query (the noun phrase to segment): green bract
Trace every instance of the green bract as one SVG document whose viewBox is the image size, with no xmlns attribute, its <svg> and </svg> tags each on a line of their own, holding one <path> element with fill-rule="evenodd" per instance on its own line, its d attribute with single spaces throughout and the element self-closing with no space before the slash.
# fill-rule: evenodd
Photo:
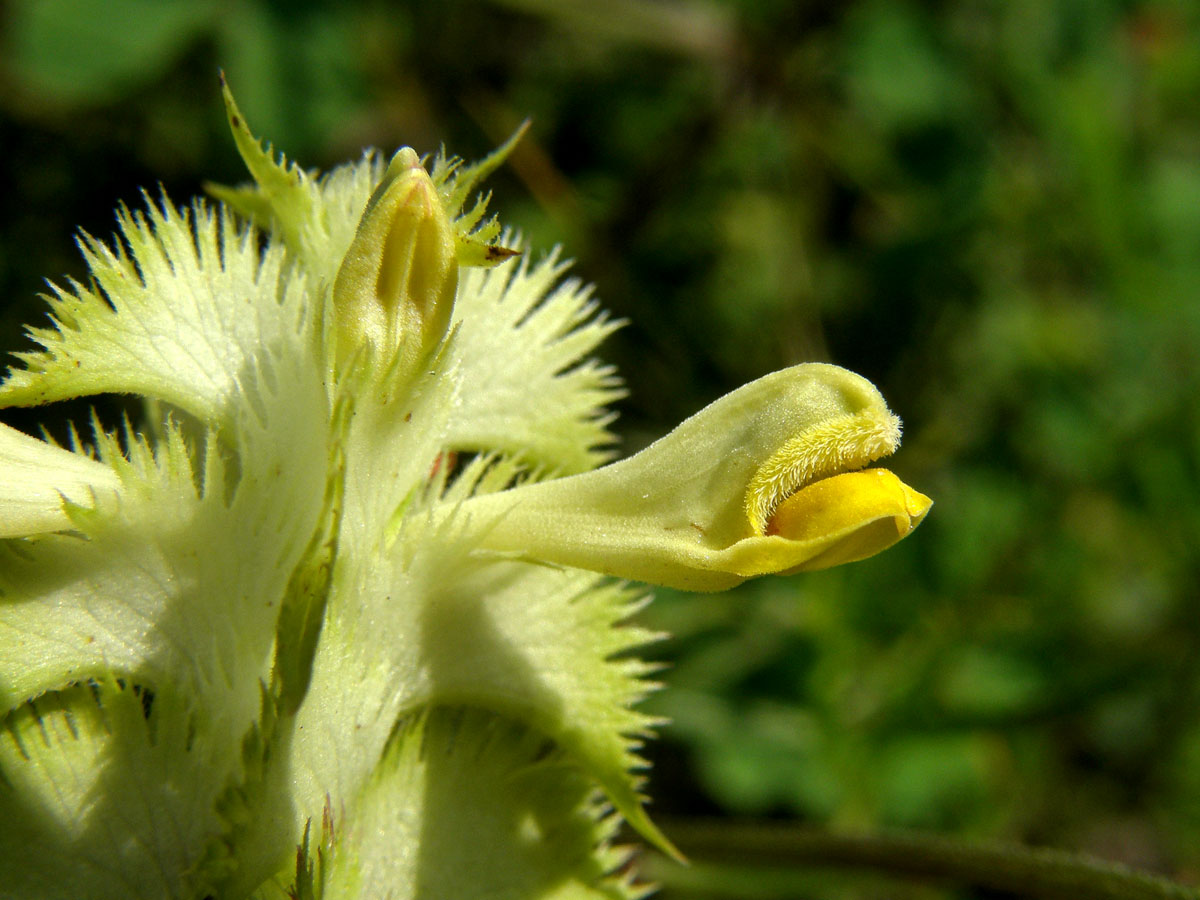
<svg viewBox="0 0 1200 900">
<path fill-rule="evenodd" d="M 52 289 L 51 322 L 0 387 L 0 405 L 25 405 L 116 391 L 146 398 L 147 431 L 100 429 L 67 449 L 0 427 L 0 898 L 631 897 L 641 892 L 612 836 L 621 816 L 658 847 L 671 848 L 643 811 L 636 749 L 655 723 L 633 707 L 654 686 L 629 650 L 655 637 L 627 621 L 646 595 L 606 575 L 711 591 L 763 573 L 814 568 L 871 555 L 918 523 L 930 502 L 881 469 L 846 475 L 895 449 L 900 427 L 869 383 L 834 366 L 806 365 L 769 375 L 716 402 L 639 455 L 597 469 L 611 454 L 605 406 L 621 394 L 614 373 L 589 356 L 613 327 L 556 257 L 515 259 L 483 199 L 464 212 L 466 199 L 512 144 L 473 167 L 440 156 L 428 171 L 407 147 L 386 164 L 375 154 L 318 178 L 272 156 L 251 135 L 227 94 L 231 127 L 256 186 L 212 191 L 223 203 L 119 212 L 119 236 L 110 244 L 82 237 L 91 280 Z"/>
</svg>

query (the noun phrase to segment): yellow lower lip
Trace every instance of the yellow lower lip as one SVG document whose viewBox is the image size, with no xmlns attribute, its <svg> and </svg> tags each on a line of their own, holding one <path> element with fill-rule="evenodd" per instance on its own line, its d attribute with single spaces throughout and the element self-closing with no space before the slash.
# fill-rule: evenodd
<svg viewBox="0 0 1200 900">
<path fill-rule="evenodd" d="M 809 484 L 783 501 L 769 519 L 765 533 L 799 541 L 808 541 L 839 534 L 850 534 L 872 523 L 891 518 L 896 526 L 894 536 L 888 529 L 872 528 L 870 544 L 879 546 L 857 548 L 868 556 L 883 549 L 906 535 L 922 521 L 932 504 L 931 499 L 912 489 L 888 469 L 872 468 L 832 476 Z"/>
</svg>

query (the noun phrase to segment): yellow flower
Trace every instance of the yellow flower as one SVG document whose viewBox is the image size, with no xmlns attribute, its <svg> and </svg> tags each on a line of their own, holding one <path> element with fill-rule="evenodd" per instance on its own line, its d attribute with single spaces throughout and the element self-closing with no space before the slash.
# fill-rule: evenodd
<svg viewBox="0 0 1200 900">
<path fill-rule="evenodd" d="M 871 556 L 895 543 L 919 524 L 933 502 L 884 469 L 857 471 L 899 446 L 900 424 L 871 383 L 841 367 L 807 363 L 765 376 L 718 400 L 633 457 L 593 471 L 473 498 L 454 510 L 490 522 L 481 544 L 486 549 L 686 590 L 718 592 L 757 575 L 819 569 Z"/>
</svg>

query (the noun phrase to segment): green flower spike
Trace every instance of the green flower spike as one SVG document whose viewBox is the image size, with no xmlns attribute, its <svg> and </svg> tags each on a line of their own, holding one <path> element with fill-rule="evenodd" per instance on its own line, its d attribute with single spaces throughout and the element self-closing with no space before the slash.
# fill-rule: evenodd
<svg viewBox="0 0 1200 900">
<path fill-rule="evenodd" d="M 885 470 L 862 468 L 896 449 L 900 427 L 870 383 L 835 366 L 803 365 L 762 378 L 721 399 L 642 452 L 612 465 L 606 406 L 622 394 L 613 370 L 589 358 L 614 327 L 554 255 L 532 263 L 469 196 L 512 147 L 513 140 L 476 165 L 438 156 L 427 169 L 409 148 L 384 161 L 374 153 L 324 175 L 301 171 L 256 140 L 225 89 L 230 128 L 255 184 L 211 191 L 222 203 L 119 211 L 117 240 L 80 239 L 90 278 L 51 289 L 49 321 L 0 386 L 0 407 L 119 392 L 145 398 L 145 432 L 92 425 L 90 445 L 63 447 L 0 427 L 0 900 L 456 898 L 640 898 L 629 850 L 614 843 L 622 819 L 664 851 L 672 848 L 645 811 L 638 748 L 658 723 L 636 710 L 654 669 L 632 651 L 657 637 L 628 621 L 647 595 L 610 577 L 712 591 L 760 574 L 818 568 L 874 554 L 918 524 L 930 503 Z"/>
</svg>

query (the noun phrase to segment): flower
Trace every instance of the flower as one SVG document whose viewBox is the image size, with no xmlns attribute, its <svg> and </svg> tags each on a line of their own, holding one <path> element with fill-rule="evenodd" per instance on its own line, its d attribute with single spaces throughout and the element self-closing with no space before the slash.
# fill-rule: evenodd
<svg viewBox="0 0 1200 900">
<path fill-rule="evenodd" d="M 486 213 L 486 196 L 464 211 L 465 200 L 520 136 L 474 166 L 440 156 L 428 167 L 407 147 L 385 164 L 375 153 L 320 177 L 300 170 L 256 141 L 226 89 L 230 127 L 256 185 L 211 190 L 222 203 L 119 211 L 117 241 L 80 240 L 93 279 L 51 289 L 51 327 L 30 329 L 37 348 L 0 385 L 0 405 L 26 405 L 114 391 L 147 399 L 147 430 L 101 428 L 63 448 L 0 426 L 0 689 L 7 739 L 0 742 L 0 880 L 15 897 L 145 897 L 577 896 L 637 897 L 626 853 L 611 844 L 620 817 L 669 851 L 641 804 L 638 747 L 656 723 L 635 710 L 652 668 L 626 652 L 656 637 L 627 620 L 645 594 L 609 577 L 715 591 L 760 574 L 814 569 L 868 556 L 897 541 L 923 518 L 930 502 L 884 470 L 863 467 L 896 449 L 900 427 L 870 383 L 835 366 L 805 365 L 768 375 L 719 400 L 640 453 L 612 464 L 606 405 L 622 393 L 614 372 L 589 356 L 614 327 L 554 255 L 532 263 Z"/>
<path fill-rule="evenodd" d="M 932 503 L 884 469 L 853 471 L 896 449 L 900 425 L 870 382 L 836 366 L 808 363 L 765 376 L 716 401 L 640 453 L 601 469 L 471 499 L 456 514 L 477 515 L 491 522 L 480 547 L 695 592 L 724 590 L 754 576 L 819 569 L 868 557 L 892 545 L 919 524 Z"/>
</svg>

